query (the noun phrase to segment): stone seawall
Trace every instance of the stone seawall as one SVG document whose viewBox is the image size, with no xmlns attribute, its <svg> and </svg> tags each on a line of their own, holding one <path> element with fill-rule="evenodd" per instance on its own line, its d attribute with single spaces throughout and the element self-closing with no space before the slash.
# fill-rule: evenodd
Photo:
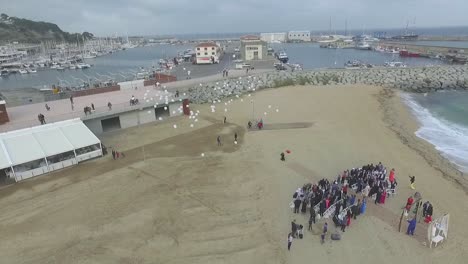
<svg viewBox="0 0 468 264">
<path fill-rule="evenodd" d="M 221 98 L 229 96 L 234 96 L 243 94 L 266 88 L 273 88 L 292 85 L 337 85 L 358 84 L 375 85 L 398 89 L 409 92 L 422 93 L 430 92 L 447 89 L 468 89 L 468 66 L 450 66 L 445 66 L 420 67 L 400 68 L 347 69 L 335 69 L 308 71 L 286 72 L 273 72 L 224 80 L 216 82 L 202 84 L 189 88 L 189 97 L 192 103 L 203 103 L 212 102 Z"/>
</svg>

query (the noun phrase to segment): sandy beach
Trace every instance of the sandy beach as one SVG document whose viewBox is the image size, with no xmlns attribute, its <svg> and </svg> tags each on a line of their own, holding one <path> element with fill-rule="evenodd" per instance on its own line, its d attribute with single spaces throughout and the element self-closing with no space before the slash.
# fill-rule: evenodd
<svg viewBox="0 0 468 264">
<path fill-rule="evenodd" d="M 186 117 L 178 117 L 162 123 L 146 125 L 103 135 L 103 143 L 125 153 L 126 158 L 114 160 L 109 156 L 84 163 L 79 166 L 36 178 L 0 189 L 0 263 L 239 263 L 446 263 L 467 263 L 468 229 L 464 228 L 468 219 L 467 181 L 428 144 L 413 135 L 418 125 L 396 92 L 369 86 L 301 86 L 270 89 L 239 98 L 229 98 L 216 105 L 216 112 L 212 113 L 209 105 L 190 105 L 193 111 L 199 111 L 198 122 Z M 388 198 L 384 205 L 369 204 L 368 212 L 351 223 L 339 242 L 328 240 L 320 245 L 320 233 L 324 220 L 313 226 L 313 232 L 306 231 L 304 239 L 293 241 L 291 251 L 287 252 L 287 237 L 292 219 L 306 226 L 308 215 L 294 215 L 288 205 L 296 188 L 308 182 L 316 182 L 322 178 L 334 179 L 343 170 L 378 162 L 395 169 L 398 183 L 397 196 Z M 396 224 L 408 197 L 415 192 L 409 188 L 409 174 L 416 176 L 416 190 L 434 205 L 434 217 L 450 212 L 449 240 L 432 250 L 423 244 L 426 232 L 424 224 L 418 225 L 415 238 L 399 233 Z M 246 131 L 246 123 L 253 118 L 263 118 L 266 130 Z M 285 162 L 280 162 L 280 153 L 290 149 Z M 215 139 L 220 135 L 223 145 L 218 147 Z M 234 133 L 238 133 L 238 144 L 234 144 Z M 223 124 L 223 116 L 227 116 L 227 124 Z"/>
</svg>

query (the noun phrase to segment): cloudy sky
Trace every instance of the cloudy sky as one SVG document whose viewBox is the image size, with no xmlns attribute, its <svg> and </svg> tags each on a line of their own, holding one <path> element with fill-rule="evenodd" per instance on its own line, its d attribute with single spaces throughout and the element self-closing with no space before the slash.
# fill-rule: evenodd
<svg viewBox="0 0 468 264">
<path fill-rule="evenodd" d="M 64 30 L 72 32 L 88 31 L 100 36 L 117 34 L 122 35 L 149 35 L 195 33 L 284 31 L 289 30 L 328 30 L 329 20 L 331 16 L 334 29 L 343 29 L 347 18 L 349 29 L 398 28 L 403 28 L 408 20 L 417 27 L 450 26 L 468 25 L 468 0 L 0 0 L 0 12 L 13 16 L 56 23 Z"/>
</svg>

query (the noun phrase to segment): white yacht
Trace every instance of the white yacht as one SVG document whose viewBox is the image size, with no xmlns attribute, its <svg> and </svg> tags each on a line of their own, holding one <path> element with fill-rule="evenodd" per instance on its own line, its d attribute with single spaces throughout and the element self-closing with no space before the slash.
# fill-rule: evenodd
<svg viewBox="0 0 468 264">
<path fill-rule="evenodd" d="M 31 68 L 27 69 L 28 73 L 37 73 L 37 70 L 34 68 Z"/>
<path fill-rule="evenodd" d="M 25 69 L 19 69 L 19 73 L 22 74 L 26 74 L 29 72 Z"/>
<path fill-rule="evenodd" d="M 356 49 L 363 50 L 371 50 L 371 46 L 366 42 L 361 42 L 356 45 Z"/>
</svg>

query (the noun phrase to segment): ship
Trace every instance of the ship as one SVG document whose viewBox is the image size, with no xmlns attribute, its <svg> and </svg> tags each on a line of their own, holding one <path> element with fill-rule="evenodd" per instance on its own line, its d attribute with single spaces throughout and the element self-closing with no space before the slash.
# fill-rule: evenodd
<svg viewBox="0 0 468 264">
<path fill-rule="evenodd" d="M 402 34 L 404 35 L 399 35 L 391 37 L 392 40 L 409 41 L 414 41 L 418 40 L 418 35 L 416 34 Z"/>
<path fill-rule="evenodd" d="M 399 52 L 399 56 L 404 57 L 420 57 L 420 53 L 415 52 L 411 52 L 407 50 L 400 50 Z"/>
</svg>

